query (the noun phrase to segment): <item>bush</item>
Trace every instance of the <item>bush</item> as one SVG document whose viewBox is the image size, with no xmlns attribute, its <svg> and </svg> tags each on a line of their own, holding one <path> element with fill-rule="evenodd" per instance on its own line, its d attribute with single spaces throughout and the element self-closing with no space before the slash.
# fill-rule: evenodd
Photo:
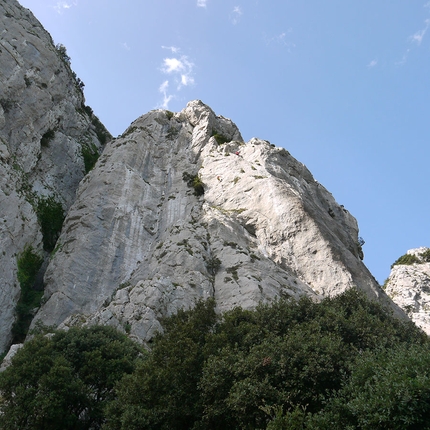
<svg viewBox="0 0 430 430">
<path fill-rule="evenodd" d="M 94 144 L 88 145 L 90 144 L 82 144 L 81 147 L 81 153 L 84 161 L 85 171 L 86 174 L 90 172 L 96 163 L 99 157 L 99 153 L 96 146 Z"/>
<path fill-rule="evenodd" d="M 337 394 L 349 380 L 356 357 L 365 352 L 382 348 L 391 349 L 403 344 L 419 346 L 427 342 L 427 337 L 411 323 L 396 320 L 378 304 L 370 301 L 357 291 L 349 291 L 340 296 L 318 304 L 305 297 L 299 301 L 281 300 L 270 305 L 261 305 L 254 312 L 237 308 L 224 314 L 221 319 L 214 314 L 213 303 L 199 303 L 194 310 L 182 311 L 176 316 L 164 321 L 165 333 L 155 338 L 147 360 L 141 362 L 135 373 L 125 378 L 118 386 L 118 398 L 109 406 L 107 430 L 158 429 L 265 429 L 272 420 L 269 428 L 304 428 L 305 422 L 324 411 L 328 400 Z"/>
<path fill-rule="evenodd" d="M 21 292 L 19 300 L 16 307 L 16 320 L 12 327 L 13 344 L 23 342 L 27 334 L 31 322 L 33 318 L 33 309 L 39 307 L 41 298 L 43 294 L 43 290 L 38 291 L 34 289 L 35 280 L 39 270 L 43 262 L 43 258 L 36 253 L 31 246 L 27 246 L 17 259 L 17 277 L 20 284 Z"/>
<path fill-rule="evenodd" d="M 189 174 L 188 172 L 184 172 L 183 175 L 183 179 L 187 184 L 189 187 L 194 189 L 194 195 L 199 196 L 203 195 L 204 193 L 204 185 L 199 175 L 198 174 L 194 175 Z"/>
<path fill-rule="evenodd" d="M 58 331 L 49 337 L 38 335 L 22 347 L 13 358 L 12 363 L 0 376 L 0 428 L 10 430 L 41 429 L 45 430 L 100 429 L 104 421 L 104 408 L 114 397 L 113 387 L 124 374 L 132 373 L 137 358 L 141 351 L 139 347 L 123 335 L 111 327 L 94 326 L 90 328 L 72 328 L 67 332 Z"/>
<path fill-rule="evenodd" d="M 418 263 L 421 263 L 421 261 L 416 255 L 412 254 L 405 254 L 397 259 L 391 266 L 392 269 L 395 265 L 410 265 Z"/>
<path fill-rule="evenodd" d="M 55 248 L 55 245 L 60 233 L 65 217 L 61 203 L 55 200 L 53 196 L 41 197 L 38 200 L 36 211 L 39 223 L 42 230 L 43 240 L 43 244 L 45 251 L 50 252 Z"/>
<path fill-rule="evenodd" d="M 230 141 L 230 139 L 229 139 L 223 135 L 214 130 L 213 129 L 212 136 L 213 137 L 214 137 L 218 144 L 219 145 L 226 143 Z"/>
</svg>

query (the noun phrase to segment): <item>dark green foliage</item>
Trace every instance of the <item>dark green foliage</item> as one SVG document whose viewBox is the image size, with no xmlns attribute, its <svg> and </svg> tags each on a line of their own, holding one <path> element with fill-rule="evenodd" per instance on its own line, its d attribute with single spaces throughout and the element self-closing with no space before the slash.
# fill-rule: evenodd
<svg viewBox="0 0 430 430">
<path fill-rule="evenodd" d="M 92 124 L 95 128 L 96 133 L 99 140 L 102 145 L 104 145 L 111 136 L 110 134 L 98 118 L 94 113 L 91 107 L 83 105 L 83 108 L 90 118 Z"/>
<path fill-rule="evenodd" d="M 109 405 L 107 423 L 105 429 L 140 430 L 145 429 L 190 429 L 202 414 L 202 404 L 199 392 L 197 388 L 205 359 L 205 350 L 206 338 L 214 326 L 217 318 L 214 310 L 215 304 L 213 300 L 205 302 L 198 302 L 192 311 L 180 311 L 175 315 L 163 321 L 165 335 L 158 334 L 154 339 L 151 352 L 146 359 L 142 360 L 133 374 L 125 377 L 118 386 L 118 398 Z"/>
<path fill-rule="evenodd" d="M 19 300 L 16 307 L 16 320 L 12 326 L 13 343 L 19 343 L 24 340 L 33 317 L 32 311 L 40 305 L 40 300 L 44 291 L 38 291 L 34 289 L 34 286 L 37 274 L 43 262 L 43 258 L 36 253 L 31 246 L 27 246 L 17 260 L 17 277 L 20 284 L 21 292 Z"/>
<path fill-rule="evenodd" d="M 391 266 L 392 269 L 395 265 L 411 265 L 417 263 L 421 263 L 420 259 L 415 255 L 413 254 L 405 254 L 397 259 Z"/>
<path fill-rule="evenodd" d="M 194 195 L 199 196 L 203 195 L 204 193 L 204 185 L 199 175 L 198 174 L 194 175 L 189 174 L 188 172 L 184 172 L 183 175 L 183 179 L 187 184 L 189 187 L 194 189 Z"/>
<path fill-rule="evenodd" d="M 99 327 L 58 332 L 51 339 L 38 335 L 17 354 L 11 367 L 0 375 L 0 428 L 15 429 L 51 429 L 166 430 L 268 429 L 272 430 L 311 429 L 343 430 L 348 429 L 430 429 L 427 417 L 430 413 L 430 346 L 427 336 L 412 323 L 396 319 L 379 305 L 354 289 L 339 296 L 315 304 L 311 299 L 283 300 L 259 306 L 254 311 L 235 308 L 221 316 L 216 314 L 214 299 L 197 303 L 193 310 L 181 310 L 177 314 L 163 320 L 164 334 L 157 334 L 152 341 L 150 351 L 142 354 L 137 362 L 138 348 L 112 329 Z"/>
<path fill-rule="evenodd" d="M 174 115 L 174 113 L 170 111 L 166 110 L 165 112 L 168 119 L 170 120 Z"/>
<path fill-rule="evenodd" d="M 81 149 L 81 153 L 84 160 L 85 172 L 86 174 L 90 172 L 96 163 L 99 157 L 99 153 L 96 146 L 93 144 L 90 145 L 86 144 L 82 144 Z"/>
<path fill-rule="evenodd" d="M 14 357 L 11 366 L 0 375 L 0 428 L 11 430 L 44 430 L 99 429 L 104 421 L 104 409 L 107 403 L 113 399 L 114 395 L 113 389 L 117 381 L 124 375 L 133 371 L 140 349 L 126 337 L 112 328 L 95 326 L 90 328 L 72 328 L 67 332 L 57 332 L 51 337 L 39 335 L 27 343 Z"/>
<path fill-rule="evenodd" d="M 71 60 L 70 56 L 67 53 L 66 47 L 62 44 L 57 44 L 56 46 L 56 50 L 61 60 L 68 66 L 70 66 Z"/>
<path fill-rule="evenodd" d="M 362 352 L 356 359 L 351 368 L 351 376 L 339 392 L 329 400 L 325 409 L 313 416 L 308 416 L 306 428 L 342 430 L 347 429 L 386 429 L 395 430 L 430 429 L 430 376 L 429 372 L 430 364 L 430 349 L 428 343 L 424 345 L 417 344 L 397 345 L 391 349 L 383 348 Z"/>
<path fill-rule="evenodd" d="M 50 252 L 55 248 L 55 244 L 59 236 L 65 217 L 61 203 L 56 200 L 52 195 L 48 197 L 40 197 L 38 200 L 36 211 L 39 223 L 42 230 L 44 250 Z"/>
<path fill-rule="evenodd" d="M 206 266 L 208 270 L 208 271 L 211 275 L 215 276 L 219 269 L 221 265 L 222 264 L 220 259 L 216 257 L 210 257 L 206 262 Z"/>
<path fill-rule="evenodd" d="M 48 129 L 42 136 L 40 143 L 42 147 L 46 147 L 49 146 L 49 142 L 54 139 L 55 135 L 55 130 L 53 129 Z"/>
<path fill-rule="evenodd" d="M 213 130 L 212 133 L 212 138 L 213 136 L 219 145 L 220 145 L 230 141 L 230 139 L 229 139 L 215 130 Z"/>
<path fill-rule="evenodd" d="M 312 420 L 324 415 L 329 400 L 342 391 L 351 376 L 357 357 L 384 348 L 389 351 L 403 344 L 424 348 L 428 338 L 411 323 L 396 320 L 376 303 L 370 301 L 357 291 L 349 291 L 339 296 L 317 304 L 306 298 L 297 301 L 283 300 L 248 311 L 237 308 L 224 314 L 221 320 L 214 315 L 212 303 L 199 303 L 195 311 L 181 311 L 179 315 L 165 321 L 166 334 L 157 336 L 147 359 L 140 364 L 136 372 L 122 381 L 118 389 L 118 399 L 109 406 L 107 429 L 257 429 L 326 428 L 312 425 Z"/>
</svg>

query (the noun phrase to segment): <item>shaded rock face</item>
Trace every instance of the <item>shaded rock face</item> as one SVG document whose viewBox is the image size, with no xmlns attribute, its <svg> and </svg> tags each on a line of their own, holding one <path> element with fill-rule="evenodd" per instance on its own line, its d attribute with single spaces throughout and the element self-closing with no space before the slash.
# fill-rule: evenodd
<svg viewBox="0 0 430 430">
<path fill-rule="evenodd" d="M 429 252 L 429 248 L 422 247 L 407 251 L 407 255 L 413 255 L 417 257 L 418 263 L 407 265 L 402 264 L 393 266 L 389 277 L 385 283 L 385 290 L 388 295 L 399 307 L 403 309 L 414 322 L 428 334 L 430 335 L 430 263 L 428 259 L 422 259 L 422 253 Z"/>
<path fill-rule="evenodd" d="M 51 197 L 58 201 L 66 212 L 74 200 L 77 186 L 86 173 L 82 153 L 83 146 L 95 153 L 103 148 L 95 124 L 99 125 L 89 109 L 85 107 L 81 86 L 79 81 L 70 69 L 69 60 L 64 51 L 56 49 L 50 36 L 28 9 L 22 8 L 16 0 L 3 0 L 0 4 L 0 265 L 1 269 L 0 302 L 2 307 L 0 315 L 0 353 L 11 340 L 11 329 L 15 316 L 15 307 L 20 294 L 20 288 L 17 279 L 17 258 L 26 245 L 31 245 L 37 252 L 42 253 L 42 237 L 35 210 L 39 196 Z"/>
<path fill-rule="evenodd" d="M 55 253 L 45 275 L 45 303 L 32 322 L 63 327 L 79 323 L 115 325 L 140 341 L 148 341 L 160 327 L 159 318 L 192 306 L 196 300 L 214 297 L 220 312 L 238 306 L 251 308 L 262 302 L 285 296 L 297 298 L 305 294 L 316 299 L 337 294 L 349 288 L 360 288 L 370 297 L 391 303 L 361 261 L 356 220 L 342 207 L 337 204 L 331 194 L 312 177 L 311 173 L 285 150 L 258 139 L 244 143 L 238 129 L 230 120 L 216 114 L 200 101 L 192 101 L 178 114 L 160 110 L 150 112 L 133 122 L 121 137 L 109 143 L 94 168 L 80 184 L 75 202 L 69 210 Z"/>
</svg>

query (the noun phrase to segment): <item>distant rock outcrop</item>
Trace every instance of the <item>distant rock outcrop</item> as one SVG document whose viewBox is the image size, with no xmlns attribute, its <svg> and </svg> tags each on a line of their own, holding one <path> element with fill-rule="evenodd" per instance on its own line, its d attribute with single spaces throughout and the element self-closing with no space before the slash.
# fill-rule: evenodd
<svg viewBox="0 0 430 430">
<path fill-rule="evenodd" d="M 153 111 L 134 121 L 121 137 L 109 143 L 94 168 L 80 185 L 75 202 L 68 213 L 55 253 L 46 272 L 45 302 L 33 321 L 58 326 L 80 323 L 113 324 L 141 341 L 149 340 L 159 326 L 159 318 L 191 306 L 197 299 L 214 297 L 220 312 L 238 306 L 250 308 L 261 302 L 284 296 L 298 297 L 308 295 L 317 298 L 337 294 L 349 288 L 359 288 L 371 297 L 390 302 L 361 260 L 357 223 L 347 210 L 337 204 L 331 194 L 315 180 L 305 166 L 293 158 L 286 150 L 259 139 L 243 142 L 239 131 L 231 121 L 216 114 L 200 101 L 192 101 L 183 111 L 176 114 L 161 110 Z"/>
<path fill-rule="evenodd" d="M 76 188 L 85 174 L 85 155 L 95 158 L 109 135 L 84 102 L 82 83 L 71 70 L 64 46 L 55 47 L 50 36 L 30 12 L 14 0 L 3 0 L 0 5 L 0 247 L 1 282 L 0 287 L 0 353 L 11 341 L 11 327 L 15 318 L 15 307 L 20 294 L 20 288 L 17 279 L 17 259 L 25 247 L 30 245 L 42 255 L 42 236 L 37 214 L 38 199 L 43 196 L 57 202 L 66 212 L 74 200 Z"/>
<path fill-rule="evenodd" d="M 385 290 L 388 295 L 398 306 L 402 308 L 417 325 L 430 335 L 430 248 L 422 247 L 407 251 L 407 254 L 398 260 L 393 266 L 389 277 L 386 281 L 384 285 Z"/>
</svg>

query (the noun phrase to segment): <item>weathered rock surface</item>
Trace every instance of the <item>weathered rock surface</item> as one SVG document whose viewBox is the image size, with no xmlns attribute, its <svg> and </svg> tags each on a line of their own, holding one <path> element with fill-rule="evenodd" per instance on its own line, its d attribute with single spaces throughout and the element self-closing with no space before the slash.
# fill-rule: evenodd
<svg viewBox="0 0 430 430">
<path fill-rule="evenodd" d="M 42 238 L 35 210 L 38 196 L 52 196 L 67 210 L 74 200 L 77 186 L 85 174 L 84 161 L 81 148 L 86 147 L 94 152 L 101 150 L 102 144 L 97 136 L 101 126 L 88 108 L 85 109 L 84 99 L 79 81 L 70 69 L 69 60 L 64 51 L 56 49 L 50 36 L 30 12 L 14 0 L 3 0 L 0 4 L 0 265 L 1 269 L 0 296 L 1 309 L 0 316 L 0 353 L 11 341 L 11 329 L 15 316 L 15 307 L 20 294 L 20 289 L 17 279 L 17 257 L 27 245 L 32 245 L 35 250 L 42 252 Z"/>
<path fill-rule="evenodd" d="M 187 308 L 200 298 L 215 297 L 218 309 L 222 311 L 239 305 L 248 308 L 280 296 L 298 297 L 308 295 L 316 298 L 337 294 L 349 288 L 360 288 L 370 297 L 391 303 L 362 262 L 356 221 L 348 211 L 337 204 L 331 194 L 315 180 L 305 166 L 296 160 L 285 150 L 258 139 L 244 143 L 236 126 L 228 119 L 217 115 L 200 101 L 192 101 L 178 114 L 160 110 L 150 112 L 133 122 L 121 137 L 109 143 L 94 168 L 80 184 L 75 202 L 68 213 L 58 244 L 58 250 L 50 263 L 45 276 L 45 303 L 33 321 L 61 327 L 78 323 L 103 323 L 121 328 L 140 341 L 147 341 L 160 326 L 158 319 L 183 307 Z M 204 195 L 196 196 L 191 183 L 196 174 L 204 185 Z"/>
<path fill-rule="evenodd" d="M 430 261 L 422 258 L 422 254 L 430 249 L 422 247 L 407 251 L 407 255 L 415 255 L 420 262 L 408 265 L 398 264 L 393 266 L 389 277 L 385 283 L 385 291 L 392 300 L 407 313 L 412 320 L 428 334 L 430 335 Z"/>
</svg>

